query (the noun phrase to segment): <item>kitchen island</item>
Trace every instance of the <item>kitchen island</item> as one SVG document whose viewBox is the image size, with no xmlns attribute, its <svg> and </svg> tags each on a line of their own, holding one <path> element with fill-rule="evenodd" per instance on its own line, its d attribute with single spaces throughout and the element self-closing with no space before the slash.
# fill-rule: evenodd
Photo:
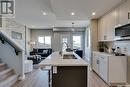
<svg viewBox="0 0 130 87">
<path fill-rule="evenodd" d="M 50 78 L 49 83 L 50 83 L 49 86 L 56 87 L 88 87 L 88 63 L 78 56 L 76 53 L 72 52 L 63 52 L 61 56 L 59 53 L 60 52 L 54 52 L 39 64 L 39 67 L 50 66 L 53 68 L 48 72 L 50 72 L 49 77 Z"/>
</svg>

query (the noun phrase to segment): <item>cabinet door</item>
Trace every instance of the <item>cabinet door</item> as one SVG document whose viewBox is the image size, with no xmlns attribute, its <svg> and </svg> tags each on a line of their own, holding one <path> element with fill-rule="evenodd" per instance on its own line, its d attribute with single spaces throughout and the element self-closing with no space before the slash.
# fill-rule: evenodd
<svg viewBox="0 0 130 87">
<path fill-rule="evenodd" d="M 98 55 L 94 53 L 93 54 L 93 65 L 92 66 L 93 70 L 97 73 L 99 73 L 99 62 Z"/>
<path fill-rule="evenodd" d="M 103 80 L 107 82 L 108 80 L 108 57 L 104 56 L 101 56 L 99 59 L 99 74 Z"/>
<path fill-rule="evenodd" d="M 87 72 L 87 66 L 58 66 L 57 69 L 57 73 L 53 74 L 52 77 L 52 87 L 89 87 L 87 85 L 89 84 L 87 82 L 88 78 L 87 74 L 88 70 Z"/>
<path fill-rule="evenodd" d="M 101 41 L 105 41 L 106 39 L 106 30 L 105 26 L 106 28 L 105 17 L 101 17 L 98 21 L 98 40 Z"/>
<path fill-rule="evenodd" d="M 115 27 L 117 24 L 117 18 L 116 20 L 117 16 L 117 11 L 115 8 L 114 10 L 107 14 L 101 18 L 99 19 L 98 24 L 98 30 L 99 28 L 98 33 L 99 37 L 99 41 L 113 41 L 114 39 L 114 35 L 115 37 L 114 33 Z"/>
<path fill-rule="evenodd" d="M 98 21 L 98 39 L 99 41 L 103 40 L 102 36 L 103 38 L 102 33 L 103 35 L 102 31 L 103 27 L 102 29 L 102 19 L 101 17 Z"/>
<path fill-rule="evenodd" d="M 115 33 L 114 35 L 115 30 L 114 32 L 115 28 L 116 24 L 117 25 L 116 21 L 117 23 L 116 19 L 117 15 L 116 10 L 115 8 L 114 10 L 107 14 L 106 17 L 106 24 L 107 22 L 106 27 L 106 33 L 107 31 L 106 36 L 106 40 L 109 41 L 113 41 L 114 39 Z"/>
<path fill-rule="evenodd" d="M 130 0 L 128 0 L 120 6 L 119 7 L 119 23 L 120 25 L 124 25 L 130 23 L 130 19 L 128 19 L 128 14 L 130 11 Z"/>
</svg>

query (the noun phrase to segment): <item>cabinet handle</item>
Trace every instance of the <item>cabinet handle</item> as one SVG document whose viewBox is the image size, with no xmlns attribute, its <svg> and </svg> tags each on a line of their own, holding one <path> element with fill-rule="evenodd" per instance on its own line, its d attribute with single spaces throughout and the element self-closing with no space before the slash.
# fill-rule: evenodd
<svg viewBox="0 0 130 87">
<path fill-rule="evenodd" d="M 130 19 L 130 12 L 128 12 L 128 19 Z"/>
<path fill-rule="evenodd" d="M 105 59 L 103 57 L 100 58 Z"/>
<path fill-rule="evenodd" d="M 99 64 L 99 60 L 97 60 L 97 64 Z"/>
<path fill-rule="evenodd" d="M 107 38 L 106 34 L 105 36 L 104 34 L 104 40 L 108 39 Z"/>
</svg>

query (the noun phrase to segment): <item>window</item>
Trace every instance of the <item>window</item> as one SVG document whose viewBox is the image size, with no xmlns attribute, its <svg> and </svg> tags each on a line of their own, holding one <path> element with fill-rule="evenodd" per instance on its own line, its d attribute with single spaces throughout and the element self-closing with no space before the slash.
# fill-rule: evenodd
<svg viewBox="0 0 130 87">
<path fill-rule="evenodd" d="M 81 36 L 73 36 L 73 49 L 81 49 Z"/>
<path fill-rule="evenodd" d="M 44 43 L 44 37 L 40 37 L 42 36 L 38 37 L 38 42 L 40 43 Z"/>
<path fill-rule="evenodd" d="M 40 46 L 47 48 L 51 48 L 51 36 L 39 36 L 38 39 L 38 43 L 42 45 Z"/>
</svg>

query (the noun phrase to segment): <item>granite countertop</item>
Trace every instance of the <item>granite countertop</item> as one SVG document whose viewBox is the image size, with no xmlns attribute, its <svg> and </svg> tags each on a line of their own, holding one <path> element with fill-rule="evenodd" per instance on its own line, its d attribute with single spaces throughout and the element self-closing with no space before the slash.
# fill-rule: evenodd
<svg viewBox="0 0 130 87">
<path fill-rule="evenodd" d="M 104 55 L 111 56 L 115 56 L 115 55 L 111 53 L 101 52 L 97 51 L 93 51 L 93 53 L 101 54 Z"/>
<path fill-rule="evenodd" d="M 72 54 L 78 59 L 63 59 L 63 56 L 60 55 L 59 52 L 53 52 L 53 53 L 40 63 L 39 66 L 86 66 L 90 65 L 76 54 L 77 53 L 71 52 L 63 52 L 62 55 L 67 55 L 65 54 L 71 55 Z"/>
</svg>

